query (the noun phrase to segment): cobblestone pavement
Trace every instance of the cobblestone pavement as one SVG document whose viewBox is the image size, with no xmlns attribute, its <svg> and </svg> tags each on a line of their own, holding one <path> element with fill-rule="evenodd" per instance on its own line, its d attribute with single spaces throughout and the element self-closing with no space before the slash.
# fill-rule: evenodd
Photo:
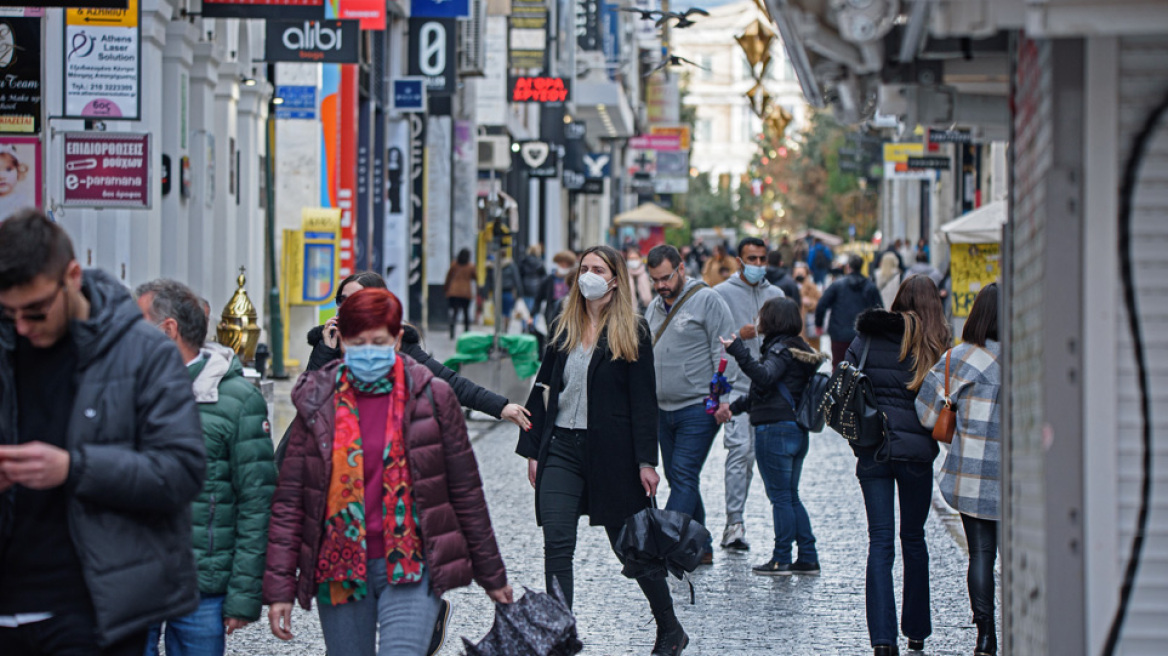
<svg viewBox="0 0 1168 656">
<path fill-rule="evenodd" d="M 800 488 L 817 536 L 823 574 L 818 577 L 762 577 L 751 574 L 750 567 L 766 559 L 773 536 L 769 504 L 757 472 L 752 483 L 746 514 L 748 536 L 753 548 L 747 555 L 717 550 L 713 566 L 700 568 L 692 577 L 696 590 L 696 605 L 688 605 L 688 589 L 682 582 L 672 581 L 677 612 L 692 641 L 686 655 L 870 654 L 864 609 L 864 568 L 867 544 L 863 502 L 854 474 L 854 459 L 843 440 L 828 432 L 813 437 Z M 602 529 L 581 520 L 576 558 L 576 612 L 585 655 L 648 654 L 655 634 L 651 615 L 636 583 L 623 577 Z M 532 490 L 526 481 L 524 461 L 513 453 L 517 429 L 510 424 L 473 420 L 470 425 L 499 544 L 517 594 L 526 586 L 543 590 L 542 537 L 534 522 Z M 965 590 L 966 555 L 935 514 L 926 525 L 931 561 L 934 634 L 927 642 L 926 655 L 969 654 L 975 637 Z M 228 639 L 229 655 L 325 654 L 316 613 L 295 609 L 293 621 L 294 642 L 282 643 L 270 635 L 265 618 Z M 455 608 L 442 656 L 462 654 L 461 635 L 477 641 L 489 630 L 494 615 L 488 598 L 477 585 L 447 593 Z M 718 539 L 724 526 L 723 466 L 725 451 L 718 439 L 703 472 L 703 492 L 712 531 Z M 277 436 L 292 416 L 287 402 L 277 403 Z M 436 355 L 445 356 L 453 350 L 444 338 L 431 345 Z M 276 396 L 286 398 L 291 383 L 280 383 Z M 658 500 L 668 499 L 668 488 L 663 479 Z M 899 581 L 899 559 L 894 571 Z"/>
</svg>

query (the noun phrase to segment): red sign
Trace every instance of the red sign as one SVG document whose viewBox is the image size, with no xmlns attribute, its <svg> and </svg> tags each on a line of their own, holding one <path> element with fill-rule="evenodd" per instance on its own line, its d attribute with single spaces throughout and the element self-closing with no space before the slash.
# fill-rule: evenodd
<svg viewBox="0 0 1168 656">
<path fill-rule="evenodd" d="M 386 0 L 339 0 L 339 6 L 337 10 L 337 18 L 341 19 L 360 20 L 359 28 L 363 30 L 385 30 L 387 25 L 386 16 Z"/>
<path fill-rule="evenodd" d="M 201 16 L 205 18 L 248 18 L 293 20 L 312 19 L 321 20 L 325 18 L 325 0 L 202 0 Z"/>
<path fill-rule="evenodd" d="M 628 142 L 628 148 L 632 149 L 643 150 L 676 151 L 681 149 L 681 141 L 679 135 L 644 135 L 631 138 Z"/>
<path fill-rule="evenodd" d="M 519 77 L 513 79 L 511 86 L 512 90 L 511 97 L 512 102 L 527 102 L 545 104 L 561 104 L 568 99 L 569 90 L 567 81 L 559 77 Z"/>
<path fill-rule="evenodd" d="M 64 134 L 64 179 L 63 206 L 150 208 L 151 203 L 150 154 L 150 134 L 120 133 L 68 132 Z"/>
</svg>

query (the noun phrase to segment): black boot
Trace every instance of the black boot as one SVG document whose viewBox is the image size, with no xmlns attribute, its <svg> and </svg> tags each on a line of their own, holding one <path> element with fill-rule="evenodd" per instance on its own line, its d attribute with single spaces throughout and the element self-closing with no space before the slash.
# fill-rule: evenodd
<svg viewBox="0 0 1168 656">
<path fill-rule="evenodd" d="M 992 618 L 975 618 L 975 623 L 978 629 L 978 633 L 974 652 L 975 656 L 996 656 L 997 652 L 997 645 L 994 619 Z"/>
<path fill-rule="evenodd" d="M 688 644 L 688 636 L 684 631 L 671 607 L 668 611 L 654 613 L 657 627 L 657 633 L 651 656 L 679 656 Z"/>
<path fill-rule="evenodd" d="M 898 645 L 892 644 L 894 645 L 878 645 L 873 647 L 874 656 L 899 656 L 899 652 Z"/>
</svg>

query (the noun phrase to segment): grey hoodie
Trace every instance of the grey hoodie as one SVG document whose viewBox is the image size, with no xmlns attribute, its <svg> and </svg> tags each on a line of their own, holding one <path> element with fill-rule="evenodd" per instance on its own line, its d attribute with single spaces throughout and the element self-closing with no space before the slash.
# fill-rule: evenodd
<svg viewBox="0 0 1168 656">
<path fill-rule="evenodd" d="M 783 292 L 764 278 L 756 285 L 751 285 L 744 280 L 739 271 L 714 288 L 724 299 L 730 311 L 733 327 L 732 332 L 736 334 L 745 324 L 754 324 L 762 306 L 768 299 L 785 296 Z M 727 379 L 733 387 L 731 394 L 732 398 L 736 398 L 747 393 L 751 381 L 743 374 L 734 359 L 730 357 L 730 363 L 726 372 Z M 752 358 L 759 360 L 762 337 L 757 335 L 753 339 L 743 340 L 749 351 Z M 726 332 L 723 336 L 729 338 L 730 334 Z"/>
<path fill-rule="evenodd" d="M 675 411 L 700 402 L 709 392 L 709 386 L 718 364 L 722 350 L 719 335 L 728 335 L 735 330 L 729 309 L 721 296 L 712 289 L 704 288 L 694 293 L 679 310 L 654 347 L 654 360 L 658 406 L 663 411 Z M 645 317 L 649 324 L 651 334 L 655 335 L 668 314 L 661 296 L 656 296 L 646 310 Z M 678 300 L 695 285 L 705 285 L 700 280 L 689 279 L 678 296 Z"/>
</svg>

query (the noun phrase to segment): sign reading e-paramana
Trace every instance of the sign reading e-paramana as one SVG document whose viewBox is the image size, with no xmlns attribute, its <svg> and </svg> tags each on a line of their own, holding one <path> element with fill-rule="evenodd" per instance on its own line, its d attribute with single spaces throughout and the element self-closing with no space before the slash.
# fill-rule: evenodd
<svg viewBox="0 0 1168 656">
<path fill-rule="evenodd" d="M 136 120 L 140 119 L 140 71 L 139 0 L 129 0 L 129 8 L 125 10 L 97 9 L 71 9 L 66 12 L 64 78 L 64 117 L 69 118 Z"/>
<path fill-rule="evenodd" d="M 137 133 L 67 132 L 63 134 L 64 155 L 63 159 L 64 175 L 63 206 L 150 208 L 151 203 L 150 160 L 150 135 Z"/>
</svg>

